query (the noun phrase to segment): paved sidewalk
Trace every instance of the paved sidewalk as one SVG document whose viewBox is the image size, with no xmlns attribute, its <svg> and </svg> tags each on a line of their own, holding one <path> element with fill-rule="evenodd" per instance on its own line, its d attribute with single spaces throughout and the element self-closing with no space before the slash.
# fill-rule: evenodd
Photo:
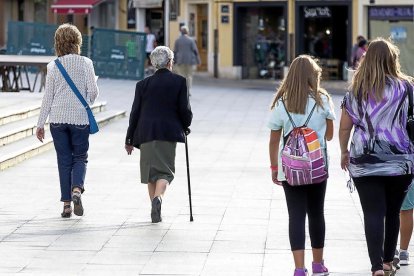
<svg viewBox="0 0 414 276">
<path fill-rule="evenodd" d="M 266 124 L 273 89 L 264 90 L 241 87 L 216 87 L 213 83 L 200 85 L 196 81 L 191 99 L 195 117 L 189 142 L 193 197 L 194 223 L 189 221 L 184 145 L 177 146 L 176 178 L 167 191 L 163 206 L 163 223 L 150 224 L 150 205 L 145 185 L 139 184 L 139 152 L 135 150 L 132 156 L 127 156 L 123 147 L 128 119 L 123 119 L 103 128 L 101 132 L 91 137 L 86 189 L 84 196 L 85 216 L 60 219 L 61 208 L 55 152 L 50 151 L 0 173 L 1 192 L 0 198 L 0 274 L 22 273 L 32 275 L 198 275 L 275 275 L 279 276 L 292 275 L 293 265 L 288 238 L 288 219 L 283 190 L 271 183 L 267 150 L 269 133 Z M 326 263 L 333 275 L 369 275 L 369 263 L 363 231 L 362 217 L 357 194 L 350 194 L 346 187 L 346 177 L 339 167 L 339 148 L 336 136 L 329 145 L 331 154 L 330 178 L 326 199 Z M 130 109 L 136 84 L 132 81 L 100 79 L 101 95 L 99 100 L 106 100 L 110 109 Z M 398 275 L 414 275 L 414 265 L 402 268 Z M 311 253 L 308 249 L 306 264 L 311 268 Z M 340 96 L 333 96 L 339 112 Z"/>
</svg>

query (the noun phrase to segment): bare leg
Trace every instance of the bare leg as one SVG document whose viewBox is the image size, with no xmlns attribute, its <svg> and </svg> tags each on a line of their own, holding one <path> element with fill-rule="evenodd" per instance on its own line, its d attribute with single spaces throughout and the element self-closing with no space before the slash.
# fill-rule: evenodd
<svg viewBox="0 0 414 276">
<path fill-rule="evenodd" d="M 321 263 L 323 260 L 323 248 L 312 248 L 313 260 L 314 263 Z"/>
<path fill-rule="evenodd" d="M 400 249 L 405 250 L 407 250 L 409 245 L 413 230 L 413 209 L 409 210 L 402 210 L 400 213 Z"/>
<path fill-rule="evenodd" d="M 292 252 L 294 258 L 295 268 L 303 269 L 305 266 L 304 261 L 305 257 L 304 254 L 304 250 L 296 250 Z"/>
<path fill-rule="evenodd" d="M 167 184 L 168 186 L 168 181 L 164 179 L 161 179 L 157 180 L 156 185 L 154 196 L 155 197 L 157 197 L 158 196 L 162 198 L 163 197 L 166 190 Z"/>
<path fill-rule="evenodd" d="M 152 201 L 155 195 L 156 185 L 156 183 L 154 183 L 150 182 L 149 184 L 148 182 L 148 191 L 151 202 Z"/>
<path fill-rule="evenodd" d="M 150 189 L 154 189 L 149 193 L 151 194 L 152 192 L 152 201 L 151 206 L 152 204 L 151 215 L 152 223 L 157 223 L 162 221 L 161 215 L 161 211 L 162 197 L 164 195 L 168 181 L 163 179 L 160 179 L 155 182 L 157 183 L 151 183 L 153 184 L 148 186 L 152 188 Z"/>
</svg>

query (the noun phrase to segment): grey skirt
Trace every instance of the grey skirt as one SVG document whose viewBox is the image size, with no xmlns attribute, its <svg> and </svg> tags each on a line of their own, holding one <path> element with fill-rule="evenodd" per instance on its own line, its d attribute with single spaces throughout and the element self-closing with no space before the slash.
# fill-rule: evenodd
<svg viewBox="0 0 414 276">
<path fill-rule="evenodd" d="M 160 141 L 151 141 L 140 145 L 140 163 L 141 183 L 146 184 L 150 183 L 154 183 L 160 179 L 164 179 L 171 183 L 174 178 L 175 168 L 176 142 Z"/>
</svg>

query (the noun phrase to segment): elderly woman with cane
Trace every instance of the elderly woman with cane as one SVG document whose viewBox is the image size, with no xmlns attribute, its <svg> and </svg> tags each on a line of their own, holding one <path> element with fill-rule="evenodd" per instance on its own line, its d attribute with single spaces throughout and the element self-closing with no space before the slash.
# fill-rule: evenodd
<svg viewBox="0 0 414 276">
<path fill-rule="evenodd" d="M 174 54 L 168 47 L 160 46 L 152 51 L 150 56 L 151 62 L 156 70 L 155 74 L 137 83 L 135 92 L 135 96 L 131 111 L 129 125 L 126 136 L 125 148 L 129 156 L 135 147 L 141 150 L 140 161 L 141 183 L 148 184 L 149 196 L 152 204 L 151 217 L 153 223 L 162 222 L 161 211 L 162 198 L 165 192 L 167 185 L 171 183 L 174 178 L 175 168 L 175 160 L 176 142 L 185 142 L 192 119 L 192 115 L 187 88 L 186 79 L 171 72 L 173 66 Z"/>
</svg>

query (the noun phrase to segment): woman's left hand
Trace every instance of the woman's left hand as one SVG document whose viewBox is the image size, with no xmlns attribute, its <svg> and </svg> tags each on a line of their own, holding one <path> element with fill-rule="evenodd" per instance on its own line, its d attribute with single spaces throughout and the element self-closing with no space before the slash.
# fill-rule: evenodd
<svg viewBox="0 0 414 276">
<path fill-rule="evenodd" d="M 341 168 L 346 171 L 348 170 L 349 164 L 349 151 L 345 151 L 347 152 L 341 153 Z"/>
<path fill-rule="evenodd" d="M 125 150 L 126 150 L 128 155 L 131 155 L 133 150 L 134 150 L 134 147 L 131 145 L 129 145 L 125 144 Z"/>
<path fill-rule="evenodd" d="M 281 184 L 282 186 L 282 182 L 281 182 L 277 180 L 278 172 L 277 170 L 272 170 L 272 179 L 273 183 L 280 186 Z"/>
</svg>

